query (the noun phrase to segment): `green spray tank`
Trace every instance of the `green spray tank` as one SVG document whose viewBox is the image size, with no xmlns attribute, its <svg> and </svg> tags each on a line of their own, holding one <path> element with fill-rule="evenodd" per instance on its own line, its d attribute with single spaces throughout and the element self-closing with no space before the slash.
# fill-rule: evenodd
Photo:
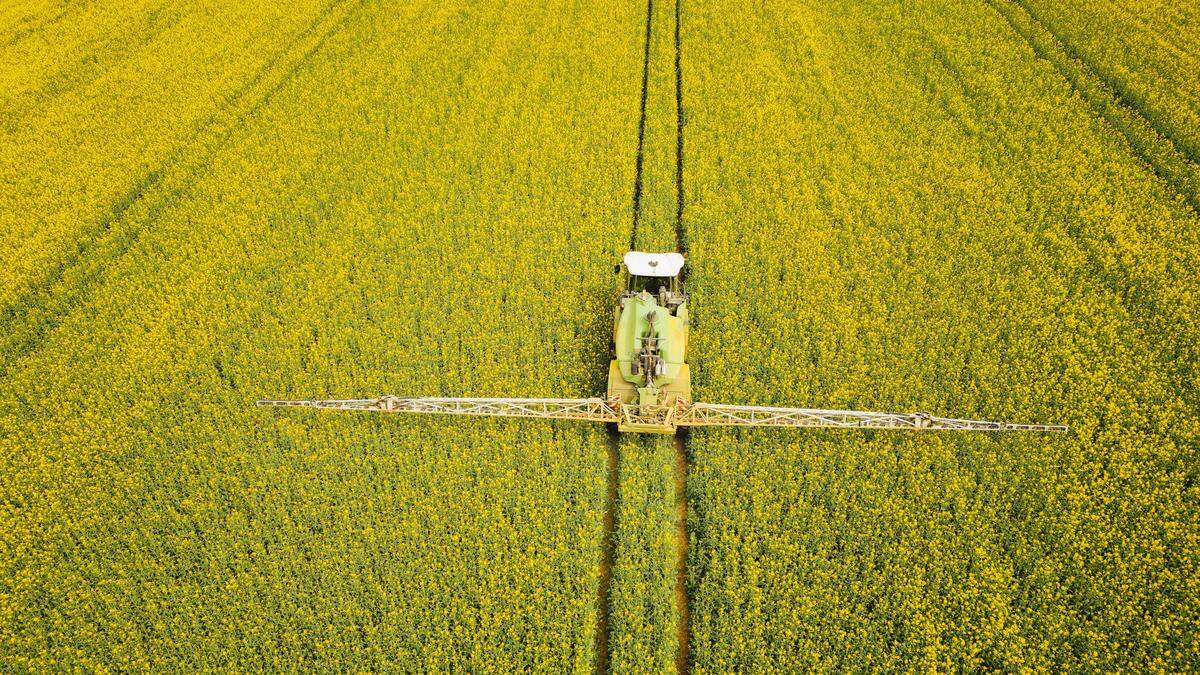
<svg viewBox="0 0 1200 675">
<path fill-rule="evenodd" d="M 685 358 L 688 340 L 689 312 L 683 285 L 684 256 L 678 253 L 655 253 L 630 251 L 617 266 L 623 281 L 615 307 L 613 336 L 614 358 L 610 361 L 607 396 L 603 398 L 473 398 L 384 396 L 364 399 L 259 400 L 259 407 L 300 407 L 331 410 L 529 418 L 547 420 L 570 420 L 616 423 L 618 431 L 673 434 L 679 427 L 714 426 L 977 431 L 1068 431 L 1066 426 L 938 417 L 922 412 L 906 413 L 705 403 L 692 401 L 690 370 Z"/>
<path fill-rule="evenodd" d="M 618 267 L 623 279 L 623 289 L 619 296 L 615 313 L 613 337 L 614 359 L 610 362 L 607 398 L 646 411 L 662 407 L 673 408 L 680 402 L 691 402 L 690 370 L 685 360 L 689 325 L 687 298 L 682 288 L 682 275 L 685 259 L 680 253 L 628 252 Z M 675 428 L 652 417 L 648 419 L 623 419 L 618 423 L 621 431 L 672 433 Z"/>
</svg>

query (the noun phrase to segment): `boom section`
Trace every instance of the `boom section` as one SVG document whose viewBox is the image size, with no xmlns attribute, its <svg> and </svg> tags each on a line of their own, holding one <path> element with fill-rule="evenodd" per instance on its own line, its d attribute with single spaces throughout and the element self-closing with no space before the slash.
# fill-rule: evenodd
<svg viewBox="0 0 1200 675">
<path fill-rule="evenodd" d="M 1018 431 L 1065 432 L 1069 428 L 1063 425 L 1011 423 L 1007 422 L 936 417 L 926 413 L 902 413 L 754 406 L 696 403 L 681 403 L 673 421 L 678 426 L 806 427 L 811 428 L 882 429 L 978 431 Z"/>
<path fill-rule="evenodd" d="M 481 398 L 402 397 L 385 396 L 373 399 L 292 400 L 260 400 L 256 404 L 263 407 L 297 407 L 349 411 L 570 420 L 620 423 L 626 430 L 656 433 L 672 433 L 680 426 L 720 426 L 923 430 L 1065 432 L 1069 428 L 1063 425 L 1011 423 L 1007 422 L 936 417 L 926 413 L 900 413 L 694 403 L 678 399 L 674 405 L 649 405 L 623 404 L 619 399 Z"/>
<path fill-rule="evenodd" d="M 386 396 L 374 399 L 290 400 L 259 400 L 256 405 L 264 407 L 303 407 L 321 409 L 374 412 L 411 413 L 446 415 L 578 420 L 601 422 L 617 422 L 620 416 L 617 403 L 598 398 L 578 399 L 518 398 L 452 398 L 430 397 L 409 398 L 392 396 Z"/>
</svg>

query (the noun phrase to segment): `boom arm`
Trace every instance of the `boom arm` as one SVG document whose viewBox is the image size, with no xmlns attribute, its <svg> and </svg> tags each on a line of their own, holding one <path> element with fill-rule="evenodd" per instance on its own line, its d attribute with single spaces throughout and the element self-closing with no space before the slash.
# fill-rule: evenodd
<svg viewBox="0 0 1200 675">
<path fill-rule="evenodd" d="M 676 416 L 675 423 L 680 426 L 812 427 L 837 428 L 983 431 L 1068 431 L 1065 425 L 1028 424 L 936 417 L 926 413 L 900 413 L 793 408 L 694 403 L 684 403 Z"/>
<path fill-rule="evenodd" d="M 263 400 L 256 403 L 265 407 L 301 407 L 350 411 L 418 413 L 469 416 L 488 416 L 609 422 L 642 423 L 661 426 L 668 430 L 678 426 L 724 426 L 928 430 L 989 431 L 1067 431 L 1067 426 L 1044 424 L 1020 424 L 1004 422 L 936 417 L 925 413 L 898 413 L 693 403 L 681 400 L 673 406 L 649 406 L 623 405 L 617 400 L 587 399 L 395 397 L 385 396 L 375 399 L 305 400 Z"/>
<path fill-rule="evenodd" d="M 354 411 L 399 412 L 470 416 L 497 416 L 548 419 L 564 419 L 606 422 L 617 422 L 618 413 L 613 403 L 599 398 L 579 399 L 497 398 L 441 398 L 433 397 L 407 398 L 392 396 L 385 396 L 377 399 L 310 400 L 281 401 L 273 400 L 259 400 L 256 405 L 267 407 L 304 407 Z"/>
</svg>

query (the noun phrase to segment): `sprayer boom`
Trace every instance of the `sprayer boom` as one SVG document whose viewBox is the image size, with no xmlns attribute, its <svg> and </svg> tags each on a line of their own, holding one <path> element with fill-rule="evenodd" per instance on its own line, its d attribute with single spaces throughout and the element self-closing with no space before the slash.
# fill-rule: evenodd
<svg viewBox="0 0 1200 675">
<path fill-rule="evenodd" d="M 685 257 L 678 253 L 651 253 L 630 251 L 617 268 L 623 278 L 616 301 L 613 330 L 614 355 L 609 364 L 607 397 L 578 399 L 397 397 L 387 396 L 374 399 L 258 401 L 259 406 L 287 406 L 337 410 L 576 420 L 615 423 L 621 432 L 672 434 L 681 426 L 715 426 L 986 431 L 1067 431 L 1063 425 L 1028 424 L 936 417 L 926 413 L 899 413 L 692 403 L 691 369 L 685 359 L 691 315 L 682 282 Z"/>
<path fill-rule="evenodd" d="M 880 429 L 986 431 L 1068 431 L 1065 425 L 1023 424 L 995 421 L 937 417 L 926 413 L 902 413 L 773 407 L 694 403 L 689 405 L 677 415 L 676 424 L 680 426 L 810 427 L 817 428 Z"/>
<path fill-rule="evenodd" d="M 500 398 L 447 398 L 431 397 L 407 398 L 392 396 L 386 396 L 374 399 L 300 400 L 289 401 L 263 400 L 256 402 L 261 407 L 302 407 L 339 410 L 385 412 L 398 412 L 470 416 L 484 416 L 579 420 L 603 422 L 616 422 L 619 416 L 611 403 L 600 398 L 578 399 Z"/>
<path fill-rule="evenodd" d="M 1018 424 L 1005 422 L 937 417 L 924 413 L 901 413 L 709 404 L 679 400 L 673 405 L 640 406 L 621 403 L 619 399 L 459 398 L 424 397 L 416 398 L 385 396 L 374 399 L 303 400 L 289 401 L 258 400 L 258 406 L 285 406 L 354 411 L 575 420 L 619 423 L 661 433 L 673 433 L 680 426 L 718 426 L 978 431 L 1067 431 L 1066 425 Z"/>
</svg>

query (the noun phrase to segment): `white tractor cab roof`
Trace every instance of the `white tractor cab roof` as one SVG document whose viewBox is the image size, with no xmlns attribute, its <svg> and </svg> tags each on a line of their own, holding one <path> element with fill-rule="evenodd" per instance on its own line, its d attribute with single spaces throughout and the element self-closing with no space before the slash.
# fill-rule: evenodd
<svg viewBox="0 0 1200 675">
<path fill-rule="evenodd" d="M 685 257 L 679 253 L 653 253 L 630 251 L 624 255 L 623 261 L 630 274 L 634 276 L 646 277 L 667 278 L 677 276 L 685 263 Z"/>
</svg>

